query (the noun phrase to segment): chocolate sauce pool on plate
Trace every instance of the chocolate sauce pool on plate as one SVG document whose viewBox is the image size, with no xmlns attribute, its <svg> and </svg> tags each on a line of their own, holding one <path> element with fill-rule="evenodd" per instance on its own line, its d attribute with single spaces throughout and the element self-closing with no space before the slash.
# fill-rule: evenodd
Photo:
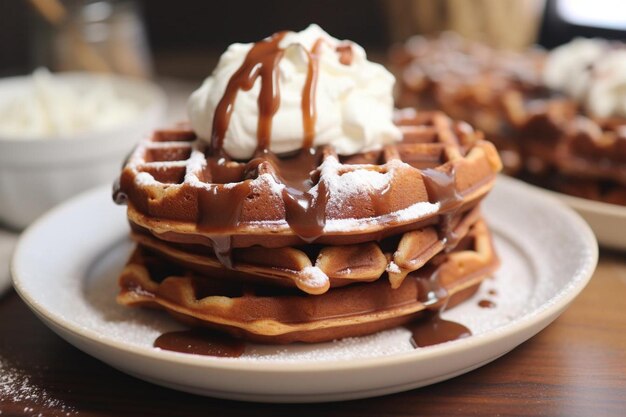
<svg viewBox="0 0 626 417">
<path fill-rule="evenodd" d="M 406 326 L 412 333 L 412 337 L 411 341 L 414 347 L 426 347 L 471 336 L 471 332 L 467 327 L 455 322 L 442 319 L 439 312 L 430 312 L 428 317 L 416 321 Z"/>
<path fill-rule="evenodd" d="M 493 301 L 485 299 L 483 299 L 478 302 L 478 306 L 482 308 L 495 308 L 496 306 L 496 305 Z"/>
<path fill-rule="evenodd" d="M 155 340 L 154 347 L 171 351 L 209 356 L 234 358 L 239 357 L 243 354 L 245 347 L 244 342 L 231 336 L 206 329 L 200 328 L 194 328 L 194 329 L 164 333 Z"/>
</svg>

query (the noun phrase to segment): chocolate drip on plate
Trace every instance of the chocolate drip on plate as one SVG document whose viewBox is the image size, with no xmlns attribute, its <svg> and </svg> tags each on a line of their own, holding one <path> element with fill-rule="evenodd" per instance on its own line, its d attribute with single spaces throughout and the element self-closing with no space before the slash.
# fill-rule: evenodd
<svg viewBox="0 0 626 417">
<path fill-rule="evenodd" d="M 237 358 L 241 356 L 245 349 L 245 344 L 240 340 L 234 338 L 228 335 L 201 328 L 195 328 L 189 330 L 169 332 L 161 335 L 154 341 L 154 347 L 166 350 L 184 353 L 203 355 L 208 356 Z"/>
<path fill-rule="evenodd" d="M 485 299 L 483 299 L 478 302 L 478 306 L 482 308 L 495 308 L 496 306 L 496 305 L 493 301 Z"/>
<path fill-rule="evenodd" d="M 471 336 L 471 331 L 463 325 L 455 322 L 442 319 L 439 312 L 430 312 L 428 317 L 424 318 L 409 325 L 407 327 L 412 333 L 412 337 L 411 341 L 414 347 L 424 347 L 455 340 Z"/>
</svg>

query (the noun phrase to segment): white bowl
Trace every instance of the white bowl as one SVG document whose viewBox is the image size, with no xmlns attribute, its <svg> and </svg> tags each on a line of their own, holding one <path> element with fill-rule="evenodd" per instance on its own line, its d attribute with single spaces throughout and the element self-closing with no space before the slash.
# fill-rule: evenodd
<svg viewBox="0 0 626 417">
<path fill-rule="evenodd" d="M 54 75 L 65 82 L 85 86 L 105 76 L 119 96 L 137 103 L 140 110 L 135 118 L 114 128 L 65 137 L 27 138 L 16 139 L 0 135 L 0 222 L 19 229 L 24 228 L 40 215 L 53 206 L 80 192 L 97 185 L 113 182 L 119 171 L 125 157 L 140 138 L 147 134 L 161 122 L 165 113 L 166 101 L 164 91 L 150 82 L 120 76 L 83 73 L 61 73 Z M 0 105 L 26 90 L 32 82 L 32 76 L 23 76 L 0 79 Z"/>
</svg>

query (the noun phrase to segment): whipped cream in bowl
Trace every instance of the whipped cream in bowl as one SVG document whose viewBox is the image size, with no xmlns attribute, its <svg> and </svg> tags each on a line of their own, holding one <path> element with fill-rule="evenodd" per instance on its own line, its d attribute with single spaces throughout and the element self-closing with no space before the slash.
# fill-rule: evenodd
<svg viewBox="0 0 626 417">
<path fill-rule="evenodd" d="M 368 61 L 364 49 L 351 41 L 341 41 L 330 36 L 317 25 L 312 25 L 300 32 L 281 32 L 261 42 L 245 44 L 238 43 L 231 45 L 223 55 L 213 73 L 189 99 L 188 111 L 191 124 L 197 135 L 236 159 L 250 159 L 260 147 L 278 154 L 293 152 L 307 147 L 331 144 L 338 154 L 350 154 L 377 149 L 401 139 L 401 132 L 393 123 L 393 96 L 394 76 L 381 65 Z"/>
<path fill-rule="evenodd" d="M 44 68 L 39 68 L 33 72 L 30 84 L 24 90 L 8 96 L 0 105 L 0 137 L 9 139 L 20 140 L 30 139 L 77 138 L 82 134 L 112 129 L 129 122 L 136 118 L 142 109 L 141 103 L 121 94 L 109 77 L 94 77 L 86 82 L 76 82 L 62 75 L 54 75 Z"/>
<path fill-rule="evenodd" d="M 46 210 L 72 196 L 94 186 L 110 182 L 117 174 L 120 162 L 131 150 L 140 137 L 147 134 L 162 122 L 166 104 L 165 93 L 151 82 L 116 75 L 81 72 L 50 73 L 41 69 L 33 75 L 12 77 L 0 79 L 0 222 L 18 229 L 25 227 Z"/>
</svg>

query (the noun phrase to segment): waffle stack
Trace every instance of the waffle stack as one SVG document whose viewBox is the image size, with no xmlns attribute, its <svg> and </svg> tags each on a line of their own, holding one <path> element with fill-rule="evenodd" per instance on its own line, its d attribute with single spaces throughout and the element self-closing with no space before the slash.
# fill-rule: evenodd
<svg viewBox="0 0 626 417">
<path fill-rule="evenodd" d="M 396 122 L 403 133 L 403 140 L 382 150 L 338 157 L 329 146 L 279 156 L 264 152 L 247 161 L 236 161 L 214 151 L 185 126 L 158 131 L 138 146 L 124 167 L 114 195 L 117 202 L 128 204 L 128 217 L 137 247 L 119 279 L 121 291 L 117 299 L 122 305 L 160 307 L 184 322 L 215 328 L 251 340 L 274 343 L 315 342 L 370 333 L 411 321 L 427 310 L 451 306 L 468 297 L 497 266 L 489 232 L 481 218 L 478 204 L 492 187 L 501 163 L 494 147 L 468 125 L 436 112 L 404 112 L 397 113 Z"/>
<path fill-rule="evenodd" d="M 504 52 L 448 34 L 436 38 L 416 37 L 392 51 L 391 58 L 401 81 L 399 96 L 400 104 L 432 109 L 440 109 L 455 118 L 468 121 L 486 134 L 499 150 L 506 172 L 542 186 L 585 198 L 626 205 L 626 136 L 625 131 L 626 121 L 622 118 L 600 118 L 589 115 L 577 101 L 550 90 L 542 83 L 542 69 L 546 53 L 532 49 L 522 53 Z"/>
</svg>

